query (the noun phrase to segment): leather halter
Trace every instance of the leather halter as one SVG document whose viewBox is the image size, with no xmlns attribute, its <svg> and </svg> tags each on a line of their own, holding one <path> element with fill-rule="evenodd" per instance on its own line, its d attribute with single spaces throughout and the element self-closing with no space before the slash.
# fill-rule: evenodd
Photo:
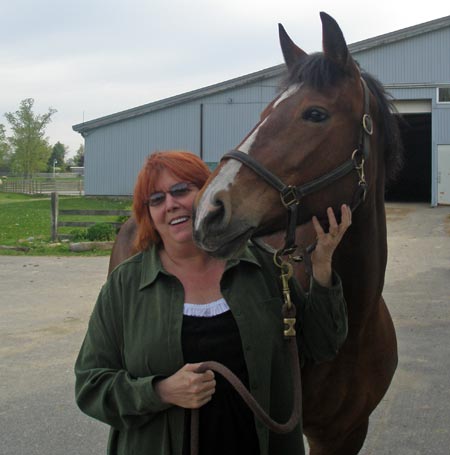
<svg viewBox="0 0 450 455">
<path fill-rule="evenodd" d="M 358 173 L 359 180 L 352 205 L 352 212 L 365 198 L 367 187 L 364 172 L 364 163 L 370 154 L 370 137 L 373 133 L 373 123 L 370 114 L 370 92 L 365 80 L 360 77 L 364 94 L 364 111 L 361 122 L 361 127 L 358 146 L 353 152 L 350 159 L 331 171 L 307 183 L 297 186 L 285 184 L 275 175 L 246 153 L 236 149 L 225 154 L 221 159 L 235 159 L 251 169 L 267 183 L 280 193 L 281 200 L 288 212 L 288 218 L 285 245 L 278 251 L 278 255 L 292 254 L 296 250 L 295 239 L 295 230 L 298 223 L 300 201 L 305 196 L 321 189 L 342 178 L 354 170 Z M 255 242 L 260 246 L 260 242 Z M 310 252 L 314 249 L 314 245 Z"/>
</svg>

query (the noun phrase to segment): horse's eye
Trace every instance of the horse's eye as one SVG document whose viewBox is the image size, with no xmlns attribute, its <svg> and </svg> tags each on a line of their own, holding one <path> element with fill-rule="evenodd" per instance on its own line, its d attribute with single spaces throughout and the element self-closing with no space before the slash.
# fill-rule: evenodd
<svg viewBox="0 0 450 455">
<path fill-rule="evenodd" d="M 307 121 L 310 121 L 316 123 L 322 122 L 328 119 L 329 115 L 328 114 L 325 110 L 318 108 L 313 107 L 308 109 L 303 113 L 302 118 Z"/>
</svg>

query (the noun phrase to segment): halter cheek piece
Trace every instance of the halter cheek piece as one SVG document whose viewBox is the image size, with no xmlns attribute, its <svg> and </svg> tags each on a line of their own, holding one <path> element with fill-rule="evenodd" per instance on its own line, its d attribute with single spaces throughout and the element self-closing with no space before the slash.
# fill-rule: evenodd
<svg viewBox="0 0 450 455">
<path fill-rule="evenodd" d="M 370 153 L 370 137 L 373 133 L 373 123 L 370 114 L 370 91 L 364 79 L 360 78 L 363 87 L 364 97 L 364 113 L 362 117 L 360 134 L 358 147 L 353 152 L 350 159 L 331 171 L 309 182 L 299 186 L 286 185 L 275 175 L 264 167 L 251 156 L 236 149 L 225 154 L 221 159 L 235 159 L 251 169 L 267 183 L 280 193 L 281 200 L 288 212 L 288 217 L 285 244 L 277 253 L 278 256 L 291 254 L 296 250 L 295 239 L 295 230 L 298 222 L 300 202 L 303 197 L 319 190 L 342 178 L 354 170 L 358 173 L 359 180 L 351 208 L 352 212 L 365 198 L 367 187 L 364 170 L 364 164 Z M 307 253 L 313 252 L 315 244 L 307 248 Z M 261 242 L 257 241 L 258 246 L 261 246 Z"/>
</svg>

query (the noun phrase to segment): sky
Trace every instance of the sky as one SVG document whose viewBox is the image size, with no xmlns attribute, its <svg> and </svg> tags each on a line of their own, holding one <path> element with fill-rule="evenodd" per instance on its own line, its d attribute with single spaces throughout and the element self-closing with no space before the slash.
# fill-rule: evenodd
<svg viewBox="0 0 450 455">
<path fill-rule="evenodd" d="M 442 0 L 378 1 L 343 0 L 136 0 L 0 0 L 0 123 L 8 127 L 4 112 L 16 112 L 22 99 L 33 98 L 35 114 L 45 114 L 50 107 L 58 110 L 45 130 L 50 144 L 61 142 L 68 147 L 68 157 L 72 156 L 84 141 L 81 135 L 72 130 L 73 125 L 217 83 L 283 63 L 278 40 L 278 23 L 282 23 L 295 43 L 307 52 L 321 51 L 321 26 L 319 11 L 326 11 L 338 22 L 349 44 L 450 15 L 448 4 Z"/>
</svg>

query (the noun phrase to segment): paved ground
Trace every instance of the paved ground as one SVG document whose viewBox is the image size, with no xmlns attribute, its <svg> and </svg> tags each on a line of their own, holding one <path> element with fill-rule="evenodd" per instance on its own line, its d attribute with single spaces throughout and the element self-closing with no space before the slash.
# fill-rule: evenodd
<svg viewBox="0 0 450 455">
<path fill-rule="evenodd" d="M 73 400 L 73 364 L 84 334 L 91 309 L 107 271 L 108 258 L 53 258 L 0 256 L 0 453 L 4 455 L 88 455 L 105 453 L 107 427 L 81 414 Z M 388 204 L 388 221 L 390 256 L 384 296 L 393 315 L 398 334 L 400 362 L 394 381 L 386 397 L 373 415 L 368 439 L 361 453 L 365 455 L 448 455 L 450 451 L 450 338 L 450 207 L 430 208 L 426 205 Z"/>
</svg>

